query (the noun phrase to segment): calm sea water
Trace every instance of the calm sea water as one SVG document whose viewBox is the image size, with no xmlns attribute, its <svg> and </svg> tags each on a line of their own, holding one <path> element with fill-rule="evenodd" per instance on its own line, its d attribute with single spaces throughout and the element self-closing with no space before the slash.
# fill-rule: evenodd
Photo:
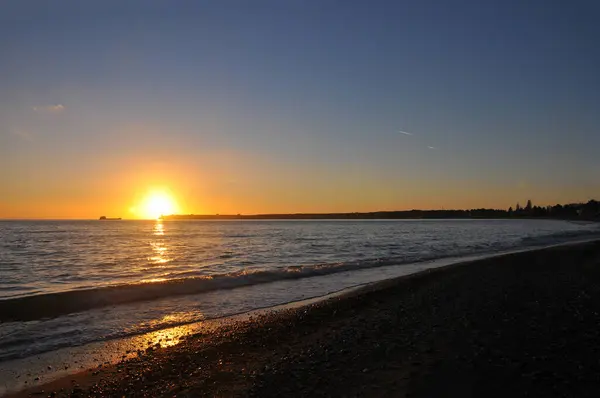
<svg viewBox="0 0 600 398">
<path fill-rule="evenodd" d="M 4 314 L 0 313 L 0 360 L 27 356 L 61 347 L 145 332 L 178 324 L 235 313 L 325 294 L 351 286 L 417 271 L 427 266 L 431 260 L 497 252 L 600 237 L 599 224 L 541 220 L 412 220 L 370 221 L 13 221 L 0 221 L 0 309 L 5 308 Z M 54 302 L 51 314 L 38 311 L 26 314 L 32 307 L 28 302 L 33 296 Z M 66 304 L 78 290 L 76 298 L 84 310 L 73 313 Z M 118 291 L 125 302 L 113 306 L 108 298 L 110 291 Z M 16 321 L 8 314 L 8 308 L 24 316 L 26 320 Z"/>
</svg>

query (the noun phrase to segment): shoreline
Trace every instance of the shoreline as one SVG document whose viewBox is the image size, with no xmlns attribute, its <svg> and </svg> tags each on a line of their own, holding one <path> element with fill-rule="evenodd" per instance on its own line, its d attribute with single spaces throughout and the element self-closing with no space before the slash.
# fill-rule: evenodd
<svg viewBox="0 0 600 398">
<path fill-rule="evenodd" d="M 443 279 L 462 269 L 470 269 L 471 273 L 478 273 L 477 268 L 486 264 L 509 263 L 513 261 L 520 262 L 524 256 L 531 261 L 539 257 L 548 257 L 548 252 L 567 253 L 571 252 L 576 253 L 590 251 L 596 254 L 600 253 L 600 240 L 586 243 L 573 243 L 509 254 L 502 254 L 478 260 L 458 262 L 441 268 L 429 270 L 356 288 L 349 292 L 340 292 L 335 297 L 327 299 L 317 298 L 313 304 L 306 305 L 298 304 L 297 308 L 289 308 L 275 312 L 271 309 L 265 309 L 262 314 L 249 315 L 242 319 L 220 325 L 210 333 L 201 333 L 184 339 L 181 344 L 158 350 L 153 349 L 140 355 L 132 356 L 128 361 L 113 365 L 104 366 L 99 369 L 67 376 L 53 382 L 7 395 L 12 397 L 23 396 L 41 389 L 48 391 L 72 391 L 73 387 L 70 381 L 74 378 L 78 384 L 77 391 L 93 387 L 106 382 L 106 377 L 110 375 L 113 391 L 118 391 L 118 381 L 113 380 L 119 378 L 123 369 L 127 374 L 141 364 L 145 367 L 150 368 L 181 355 L 194 356 L 190 353 L 198 353 L 198 349 L 206 350 L 211 348 L 216 351 L 230 340 L 240 342 L 247 338 L 249 334 L 256 336 L 264 327 L 269 328 L 269 334 L 276 341 L 281 340 L 282 336 L 276 333 L 273 337 L 271 329 L 280 329 L 291 322 L 298 326 L 298 320 L 317 317 L 318 313 L 333 308 L 333 312 L 348 310 L 348 303 L 354 302 L 365 303 L 369 296 L 402 295 L 406 292 L 398 291 L 401 286 L 413 290 L 425 281 L 436 284 L 436 279 Z M 242 355 L 247 351 L 248 357 L 254 357 L 255 364 L 272 361 L 272 352 L 261 347 L 252 350 L 242 349 Z M 328 325 L 318 325 L 304 332 L 311 334 L 326 334 L 337 329 Z M 297 330 L 288 328 L 287 333 L 291 333 L 297 344 L 305 344 L 302 334 L 298 335 Z M 369 317 L 357 310 L 351 314 L 350 319 L 358 315 L 368 322 Z M 207 368 L 209 379 L 217 374 L 213 364 Z M 265 369 L 252 369 L 262 375 Z M 236 354 L 224 349 L 225 354 Z M 254 368 L 250 362 L 245 368 Z M 354 326 L 351 330 L 363 328 Z M 230 361 L 233 367 L 237 361 Z M 298 351 L 292 347 L 291 352 Z M 266 341 L 265 346 L 272 344 Z M 499 272 L 495 267 L 493 272 Z"/>
<path fill-rule="evenodd" d="M 265 315 L 272 312 L 289 310 L 306 306 L 340 296 L 365 287 L 365 284 L 342 289 L 322 296 L 317 296 L 228 315 L 180 324 L 154 331 L 106 340 L 95 341 L 78 346 L 64 347 L 54 350 L 23 358 L 11 359 L 0 363 L 0 397 L 17 393 L 23 390 L 35 389 L 55 382 L 60 379 L 74 377 L 82 373 L 93 373 L 96 369 L 114 365 L 125 360 L 134 358 L 142 351 L 146 351 L 148 347 L 159 348 L 165 348 L 177 345 L 190 336 L 213 332 L 219 328 L 239 322 L 245 322 L 252 318 Z"/>
<path fill-rule="evenodd" d="M 323 294 L 254 309 L 201 320 L 177 324 L 152 331 L 105 340 L 92 341 L 78 346 L 64 347 L 23 358 L 11 359 L 0 363 L 0 395 L 12 393 L 53 382 L 57 379 L 100 367 L 112 366 L 124 360 L 133 358 L 140 350 L 144 351 L 150 345 L 164 348 L 175 345 L 184 340 L 187 336 L 216 329 L 222 326 L 275 311 L 294 309 L 338 297 L 343 297 L 356 291 L 360 292 L 364 289 L 375 289 L 387 283 L 441 268 L 514 254 L 556 247 L 574 245 L 595 241 L 595 238 L 570 242 L 554 244 L 540 247 L 536 246 L 510 250 L 496 253 L 476 254 L 457 257 L 449 257 L 409 264 L 395 265 L 352 271 L 369 273 L 376 272 L 385 274 L 387 270 L 394 270 L 382 279 L 360 283 Z"/>
</svg>

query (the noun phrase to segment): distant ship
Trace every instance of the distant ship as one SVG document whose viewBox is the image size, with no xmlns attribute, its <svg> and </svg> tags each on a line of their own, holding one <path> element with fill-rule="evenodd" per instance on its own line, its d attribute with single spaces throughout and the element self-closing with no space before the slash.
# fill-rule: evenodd
<svg viewBox="0 0 600 398">
<path fill-rule="evenodd" d="M 106 216 L 102 216 L 98 219 L 100 220 L 107 221 L 114 221 L 123 219 L 121 217 L 115 218 L 107 218 Z"/>
</svg>

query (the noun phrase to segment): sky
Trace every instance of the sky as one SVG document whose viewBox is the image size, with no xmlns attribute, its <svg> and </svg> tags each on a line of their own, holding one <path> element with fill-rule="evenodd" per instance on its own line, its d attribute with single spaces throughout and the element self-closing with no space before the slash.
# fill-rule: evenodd
<svg viewBox="0 0 600 398">
<path fill-rule="evenodd" d="M 542 205 L 600 199 L 600 130 L 600 23 L 600 4 L 595 0 L 558 1 L 476 0 L 357 1 L 353 0 L 65 1 L 4 0 L 0 5 L 0 218 L 95 218 L 100 217 L 146 218 L 148 206 L 179 213 L 207 214 L 329 212 L 488 207 L 505 208 L 528 199 Z M 155 202 L 169 202 L 165 209 Z"/>
</svg>

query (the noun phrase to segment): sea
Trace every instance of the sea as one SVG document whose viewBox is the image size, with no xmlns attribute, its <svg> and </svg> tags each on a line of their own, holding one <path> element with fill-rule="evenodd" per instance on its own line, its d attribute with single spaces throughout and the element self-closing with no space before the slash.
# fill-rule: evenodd
<svg viewBox="0 0 600 398">
<path fill-rule="evenodd" d="M 0 362 L 30 357 L 65 348 L 127 337 L 325 295 L 342 290 L 447 264 L 449 259 L 467 259 L 570 242 L 600 239 L 600 224 L 551 220 L 512 219 L 508 220 L 281 220 L 75 221 L 0 221 Z"/>
</svg>

